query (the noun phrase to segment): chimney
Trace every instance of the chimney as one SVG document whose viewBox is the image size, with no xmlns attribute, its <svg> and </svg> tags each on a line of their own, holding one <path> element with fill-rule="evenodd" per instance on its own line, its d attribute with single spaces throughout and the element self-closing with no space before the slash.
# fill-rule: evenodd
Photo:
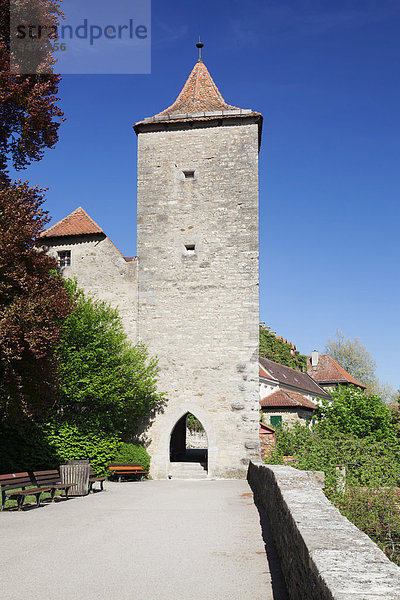
<svg viewBox="0 0 400 600">
<path fill-rule="evenodd" d="M 312 367 L 317 367 L 318 363 L 319 357 L 318 351 L 314 350 L 313 349 L 311 357 L 311 361 Z"/>
</svg>

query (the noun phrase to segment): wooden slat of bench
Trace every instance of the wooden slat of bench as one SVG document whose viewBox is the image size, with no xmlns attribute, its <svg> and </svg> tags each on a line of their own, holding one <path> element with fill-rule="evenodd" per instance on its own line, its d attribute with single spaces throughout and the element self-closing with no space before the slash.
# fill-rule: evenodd
<svg viewBox="0 0 400 600">
<path fill-rule="evenodd" d="M 43 492 L 50 491 L 52 487 L 39 487 L 33 488 L 35 487 L 31 488 L 28 488 L 28 489 L 11 492 L 7 493 L 7 497 L 34 495 L 39 492 Z"/>
<path fill-rule="evenodd" d="M 34 471 L 34 476 L 37 484 L 40 485 L 44 484 L 45 485 L 49 485 L 53 486 L 58 485 L 62 487 L 70 487 L 76 485 L 73 483 L 62 483 L 60 474 L 59 474 L 58 470 L 50 470 L 46 471 Z"/>
<path fill-rule="evenodd" d="M 29 476 L 28 472 L 20 472 L 22 473 L 17 473 L 1 474 L 0 477 L 0 482 L 4 480 L 8 480 L 9 479 L 11 480 L 16 478 L 25 477 L 29 477 Z"/>
<path fill-rule="evenodd" d="M 138 467 L 142 468 L 142 465 L 139 463 L 108 463 L 108 467 L 109 469 L 117 467 Z"/>
<path fill-rule="evenodd" d="M 113 472 L 133 472 L 142 470 L 142 467 L 140 466 L 136 467 L 119 467 L 115 468 L 113 467 L 109 467 L 109 470 Z"/>
</svg>

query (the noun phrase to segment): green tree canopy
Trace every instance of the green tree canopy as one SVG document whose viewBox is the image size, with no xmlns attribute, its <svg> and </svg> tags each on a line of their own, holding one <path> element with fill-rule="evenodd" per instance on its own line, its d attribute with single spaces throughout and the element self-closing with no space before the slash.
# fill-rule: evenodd
<svg viewBox="0 0 400 600">
<path fill-rule="evenodd" d="M 365 346 L 360 341 L 358 337 L 353 340 L 345 337 L 343 332 L 338 328 L 335 339 L 328 339 L 324 350 L 349 373 L 361 383 L 367 386 L 373 382 L 375 377 L 376 364 L 372 356 Z"/>
<path fill-rule="evenodd" d="M 376 395 L 368 395 L 359 388 L 340 386 L 337 390 L 331 391 L 332 402 L 322 400 L 323 406 L 319 410 L 318 419 L 320 420 L 319 429 L 328 435 L 336 433 L 343 434 L 349 434 L 360 439 L 368 437 L 378 442 L 395 442 L 397 431 L 394 420 L 394 415 L 390 408 Z"/>
<path fill-rule="evenodd" d="M 58 348 L 60 382 L 61 388 L 59 403 L 62 418 L 74 421 L 89 422 L 109 431 L 117 432 L 123 435 L 134 432 L 139 419 L 151 411 L 162 400 L 162 395 L 156 391 L 157 360 L 149 357 L 146 347 L 141 343 L 132 346 L 124 332 L 118 312 L 106 303 L 87 296 L 77 286 L 76 282 L 68 280 L 65 285 L 74 301 L 75 308 L 63 323 L 61 341 Z"/>
</svg>

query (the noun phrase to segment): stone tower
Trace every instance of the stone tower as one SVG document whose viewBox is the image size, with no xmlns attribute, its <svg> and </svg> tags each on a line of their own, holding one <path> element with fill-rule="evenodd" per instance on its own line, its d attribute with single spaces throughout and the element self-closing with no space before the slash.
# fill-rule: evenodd
<svg viewBox="0 0 400 600">
<path fill-rule="evenodd" d="M 241 477 L 245 475 L 249 459 L 258 455 L 259 406 L 258 371 L 259 278 L 258 273 L 258 156 L 261 136 L 262 116 L 257 112 L 237 108 L 226 103 L 210 75 L 200 55 L 179 96 L 169 108 L 134 125 L 138 140 L 138 335 L 159 358 L 159 389 L 166 392 L 167 401 L 163 411 L 156 416 L 147 434 L 152 462 L 151 475 L 156 478 L 168 477 L 174 460 L 185 462 L 186 415 L 191 412 L 203 425 L 208 441 L 207 469 L 209 477 Z"/>
</svg>

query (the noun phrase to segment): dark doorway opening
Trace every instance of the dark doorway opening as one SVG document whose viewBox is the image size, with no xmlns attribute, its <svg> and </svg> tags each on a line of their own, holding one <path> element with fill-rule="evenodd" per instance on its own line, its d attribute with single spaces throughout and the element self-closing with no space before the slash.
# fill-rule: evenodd
<svg viewBox="0 0 400 600">
<path fill-rule="evenodd" d="M 208 440 L 204 429 L 199 420 L 192 413 L 186 413 L 177 422 L 171 434 L 170 447 L 170 462 L 185 462 L 200 463 L 207 471 L 208 451 Z"/>
</svg>

